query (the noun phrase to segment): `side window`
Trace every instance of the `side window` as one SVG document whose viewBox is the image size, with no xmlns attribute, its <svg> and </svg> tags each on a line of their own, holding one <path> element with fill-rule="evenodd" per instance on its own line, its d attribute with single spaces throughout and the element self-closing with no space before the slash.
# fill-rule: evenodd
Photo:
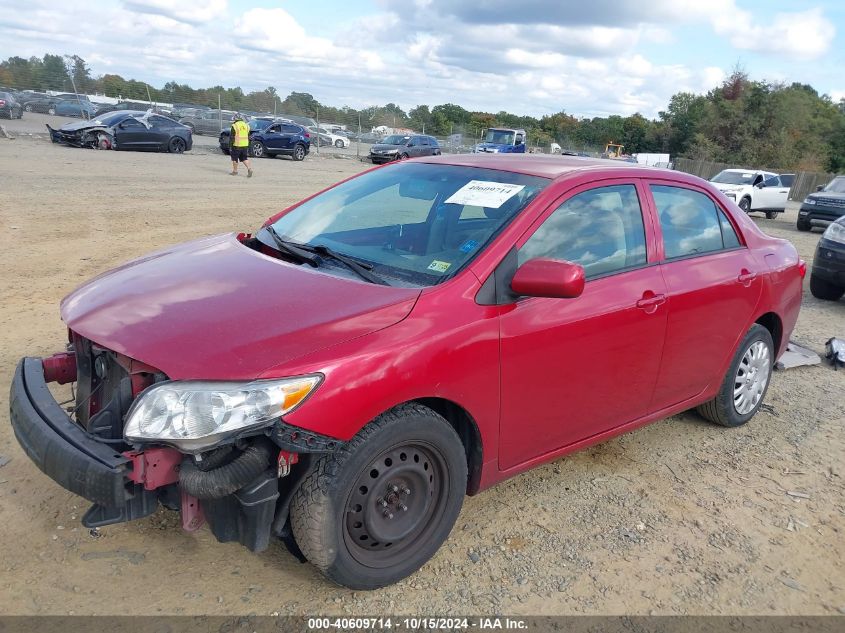
<svg viewBox="0 0 845 633">
<path fill-rule="evenodd" d="M 156 129 L 163 129 L 167 128 L 171 126 L 171 122 L 167 119 L 163 117 L 157 116 L 153 116 L 149 118 L 149 120 L 151 126 Z"/>
<path fill-rule="evenodd" d="M 300 134 L 300 128 L 296 126 L 288 124 L 282 124 L 281 127 L 281 132 L 287 134 Z"/>
<path fill-rule="evenodd" d="M 762 174 L 758 174 L 754 179 L 752 183 L 753 187 L 759 184 L 763 181 L 763 177 L 764 178 Z"/>
<path fill-rule="evenodd" d="M 130 117 L 123 120 L 120 124 L 120 128 L 125 130 L 130 129 L 144 129 L 144 125 L 135 119 Z"/>
<path fill-rule="evenodd" d="M 663 235 L 665 259 L 672 259 L 722 250 L 740 246 L 739 240 L 731 224 L 710 198 L 703 193 L 679 187 L 659 185 L 651 185 L 651 191 L 654 198 Z"/>
<path fill-rule="evenodd" d="M 794 180 L 794 174 L 780 174 L 780 178 L 782 186 L 787 187 L 792 187 Z"/>
<path fill-rule="evenodd" d="M 419 144 L 423 146 L 429 146 L 430 144 L 428 138 L 429 137 L 422 136 L 420 137 L 419 138 Z"/>
<path fill-rule="evenodd" d="M 519 263 L 539 257 L 567 260 L 582 265 L 588 278 L 646 265 L 645 233 L 641 208 L 635 186 L 629 184 L 596 188 L 578 194 L 569 199 L 554 211 L 535 232 L 518 252 Z"/>
<path fill-rule="evenodd" d="M 764 187 L 780 187 L 781 185 L 779 176 L 774 176 L 767 179 L 763 182 Z"/>
</svg>

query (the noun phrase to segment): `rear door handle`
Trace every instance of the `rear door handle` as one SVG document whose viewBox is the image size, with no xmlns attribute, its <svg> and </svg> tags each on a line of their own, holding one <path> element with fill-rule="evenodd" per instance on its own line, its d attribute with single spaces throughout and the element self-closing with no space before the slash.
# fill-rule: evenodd
<svg viewBox="0 0 845 633">
<path fill-rule="evenodd" d="M 757 273 L 748 271 L 744 269 L 737 278 L 737 281 L 742 284 L 747 286 L 757 277 Z"/>
<path fill-rule="evenodd" d="M 644 309 L 652 307 L 656 307 L 666 302 L 665 295 L 661 294 L 657 294 L 647 298 L 643 298 L 637 301 L 636 306 L 639 308 Z"/>
</svg>

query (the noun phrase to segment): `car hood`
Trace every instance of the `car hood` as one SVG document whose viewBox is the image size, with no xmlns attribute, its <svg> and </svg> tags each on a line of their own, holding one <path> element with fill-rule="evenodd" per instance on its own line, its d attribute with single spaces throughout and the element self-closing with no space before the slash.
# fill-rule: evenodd
<svg viewBox="0 0 845 633">
<path fill-rule="evenodd" d="M 94 127 L 110 127 L 97 122 L 96 118 L 92 120 L 82 120 L 68 123 L 60 127 L 58 131 L 67 132 L 72 132 Z"/>
<path fill-rule="evenodd" d="M 845 200 L 845 194 L 842 193 L 820 191 L 812 193 L 807 196 L 808 198 L 816 200 L 823 199 L 828 199 L 840 201 Z"/>
<path fill-rule="evenodd" d="M 172 379 L 249 380 L 259 377 L 263 371 L 309 353 L 388 327 L 406 317 L 420 293 L 419 289 L 397 288 L 341 278 L 266 256 L 241 244 L 233 234 L 201 239 L 154 253 L 94 278 L 67 296 L 61 303 L 62 318 L 71 330 L 102 346 L 158 368 Z"/>
<path fill-rule="evenodd" d="M 728 191 L 751 187 L 751 185 L 745 184 L 716 183 L 711 181 L 712 185 L 721 191 Z"/>
</svg>

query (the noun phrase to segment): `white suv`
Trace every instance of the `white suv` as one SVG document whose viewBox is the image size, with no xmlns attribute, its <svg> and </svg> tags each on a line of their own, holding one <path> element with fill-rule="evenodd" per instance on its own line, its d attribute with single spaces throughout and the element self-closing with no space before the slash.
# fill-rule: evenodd
<svg viewBox="0 0 845 633">
<path fill-rule="evenodd" d="M 789 192 L 794 174 L 780 174 L 759 170 L 735 169 L 725 169 L 709 180 L 729 198 L 733 199 L 742 210 L 747 213 L 754 211 L 764 212 L 767 218 L 772 219 L 785 210 Z"/>
</svg>

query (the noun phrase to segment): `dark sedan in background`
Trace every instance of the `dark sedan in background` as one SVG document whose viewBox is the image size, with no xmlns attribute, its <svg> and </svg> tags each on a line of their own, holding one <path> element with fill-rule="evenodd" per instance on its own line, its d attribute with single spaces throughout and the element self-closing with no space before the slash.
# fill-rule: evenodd
<svg viewBox="0 0 845 633">
<path fill-rule="evenodd" d="M 797 230 L 802 231 L 808 231 L 815 227 L 824 228 L 845 214 L 845 175 L 838 175 L 825 186 L 818 191 L 807 196 L 800 206 L 797 222 Z"/>
<path fill-rule="evenodd" d="M 397 160 L 425 156 L 441 155 L 441 151 L 438 142 L 434 137 L 423 135 L 389 135 L 371 148 L 369 156 L 371 161 L 376 164 Z"/>
<path fill-rule="evenodd" d="M 90 121 L 83 121 L 67 124 L 56 130 L 48 126 L 53 142 L 62 143 L 78 147 L 88 147 L 104 149 L 167 151 L 171 153 L 181 153 L 192 148 L 192 134 L 190 129 L 171 119 L 151 112 L 131 111 L 109 112 Z"/>
<path fill-rule="evenodd" d="M 263 118 L 254 118 L 249 121 L 250 130 L 249 137 L 249 154 L 258 158 L 265 157 L 271 158 L 277 155 L 290 155 L 294 161 L 302 161 L 309 152 L 310 140 L 310 133 L 302 126 L 287 120 L 283 120 Z M 219 136 L 219 144 L 222 152 L 228 154 L 230 150 L 230 129 L 224 129 Z"/>
<path fill-rule="evenodd" d="M 55 108 L 55 114 L 59 116 L 64 116 L 82 118 L 92 118 L 96 113 L 98 107 L 86 100 L 63 100 L 56 103 Z"/>
<path fill-rule="evenodd" d="M 822 235 L 818 243 L 814 258 L 810 280 L 810 290 L 814 297 L 824 300 L 837 301 L 845 294 L 845 215 L 830 224 Z"/>
<path fill-rule="evenodd" d="M 0 92 L 0 116 L 11 119 L 16 118 L 20 119 L 23 115 L 23 107 L 10 92 Z"/>
<path fill-rule="evenodd" d="M 27 112 L 34 112 L 52 115 L 56 115 L 55 106 L 63 99 L 47 96 L 48 95 L 40 96 L 26 95 L 22 105 Z"/>
</svg>

